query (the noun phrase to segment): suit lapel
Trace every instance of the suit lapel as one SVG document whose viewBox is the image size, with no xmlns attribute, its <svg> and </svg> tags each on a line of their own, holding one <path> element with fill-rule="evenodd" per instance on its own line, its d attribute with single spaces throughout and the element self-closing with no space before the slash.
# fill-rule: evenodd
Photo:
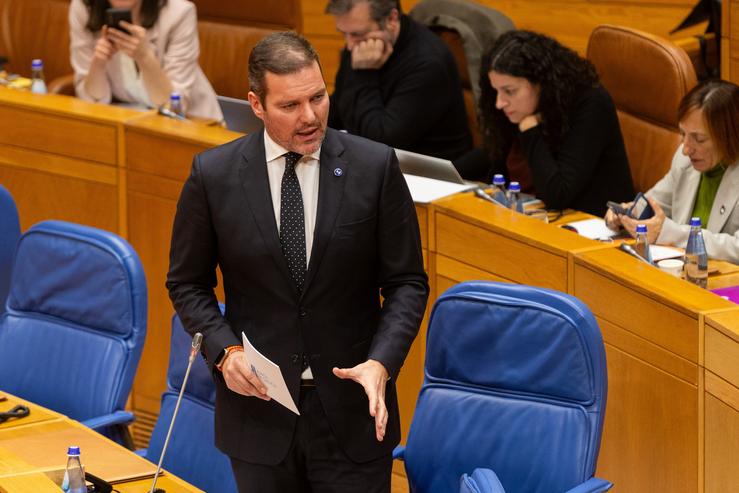
<svg viewBox="0 0 739 493">
<path fill-rule="evenodd" d="M 341 206 L 348 171 L 346 162 L 342 155 L 345 150 L 333 130 L 327 129 L 326 137 L 322 145 L 319 166 L 319 192 L 316 222 L 310 262 L 303 292 L 307 291 L 318 270 L 325 251 L 333 233 L 336 219 Z"/>
<path fill-rule="evenodd" d="M 693 209 L 694 209 L 696 195 L 700 181 L 700 173 L 693 168 L 689 163 L 682 183 L 676 188 L 676 193 L 683 197 L 690 197 L 690 200 L 675 200 L 676 196 L 672 198 L 675 205 L 671 219 L 679 224 L 689 224 Z"/>
<path fill-rule="evenodd" d="M 245 199 L 248 205 L 267 248 L 272 255 L 278 268 L 289 281 L 293 285 L 285 257 L 280 243 L 270 191 L 265 154 L 263 130 L 254 135 L 252 139 L 246 143 L 242 152 L 242 161 L 239 171 L 239 176 L 245 195 Z"/>
<path fill-rule="evenodd" d="M 717 233 L 721 232 L 733 210 L 736 205 L 739 196 L 736 192 L 739 187 L 739 163 L 727 167 L 718 189 L 714 200 L 707 227 L 711 231 Z"/>
</svg>

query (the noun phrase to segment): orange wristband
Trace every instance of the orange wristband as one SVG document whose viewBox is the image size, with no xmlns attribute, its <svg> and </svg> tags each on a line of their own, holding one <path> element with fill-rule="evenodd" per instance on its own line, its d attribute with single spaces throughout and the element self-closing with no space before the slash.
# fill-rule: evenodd
<svg viewBox="0 0 739 493">
<path fill-rule="evenodd" d="M 229 346 L 224 349 L 224 353 L 220 360 L 215 366 L 219 371 L 222 371 L 223 364 L 224 364 L 228 356 L 233 352 L 239 351 L 243 352 L 243 347 L 238 345 L 232 345 L 234 346 Z"/>
</svg>

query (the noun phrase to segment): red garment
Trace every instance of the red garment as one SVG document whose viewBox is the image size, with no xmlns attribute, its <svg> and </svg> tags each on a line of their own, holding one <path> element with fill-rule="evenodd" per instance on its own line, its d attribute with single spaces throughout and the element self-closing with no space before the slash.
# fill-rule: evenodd
<svg viewBox="0 0 739 493">
<path fill-rule="evenodd" d="M 518 181 L 521 186 L 521 191 L 528 194 L 535 195 L 535 190 L 529 166 L 525 156 L 523 153 L 518 139 L 514 138 L 506 160 L 506 167 L 508 171 L 508 175 L 509 181 Z"/>
</svg>

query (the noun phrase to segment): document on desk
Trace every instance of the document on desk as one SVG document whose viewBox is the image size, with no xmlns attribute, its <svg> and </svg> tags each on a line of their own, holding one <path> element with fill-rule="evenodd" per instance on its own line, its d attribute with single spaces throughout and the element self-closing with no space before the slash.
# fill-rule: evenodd
<svg viewBox="0 0 739 493">
<path fill-rule="evenodd" d="M 411 194 L 412 198 L 415 203 L 429 203 L 434 200 L 461 192 L 473 189 L 478 185 L 471 184 L 461 184 L 408 174 L 404 174 L 405 179 Z"/>
<path fill-rule="evenodd" d="M 600 218 L 592 218 L 594 219 L 589 219 L 571 222 L 566 225 L 572 228 L 579 234 L 590 239 L 598 239 L 611 238 L 616 236 L 620 233 L 611 230 L 607 227 L 604 220 Z"/>
<path fill-rule="evenodd" d="M 260 353 L 250 342 L 244 332 L 242 332 L 242 337 L 245 356 L 252 370 L 264 384 L 267 388 L 267 394 L 273 399 L 296 414 L 300 415 L 299 411 L 287 387 L 279 366 Z"/>
</svg>

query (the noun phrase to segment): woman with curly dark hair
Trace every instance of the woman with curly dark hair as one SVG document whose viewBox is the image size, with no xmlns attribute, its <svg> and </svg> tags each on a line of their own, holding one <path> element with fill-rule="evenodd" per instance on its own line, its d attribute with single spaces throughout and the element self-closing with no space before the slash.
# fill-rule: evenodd
<svg viewBox="0 0 739 493">
<path fill-rule="evenodd" d="M 609 94 L 600 84 L 593 65 L 550 37 L 529 31 L 510 31 L 500 36 L 483 58 L 480 73 L 482 127 L 487 165 L 470 165 L 471 160 L 463 158 L 456 163 L 465 177 L 472 179 L 487 179 L 495 173 L 502 173 L 511 180 L 521 182 L 523 189 L 543 200 L 547 207 L 557 209 L 572 208 L 602 216 L 606 209 L 606 202 L 614 197 L 630 200 L 634 193 L 627 157 L 614 104 Z"/>
</svg>

